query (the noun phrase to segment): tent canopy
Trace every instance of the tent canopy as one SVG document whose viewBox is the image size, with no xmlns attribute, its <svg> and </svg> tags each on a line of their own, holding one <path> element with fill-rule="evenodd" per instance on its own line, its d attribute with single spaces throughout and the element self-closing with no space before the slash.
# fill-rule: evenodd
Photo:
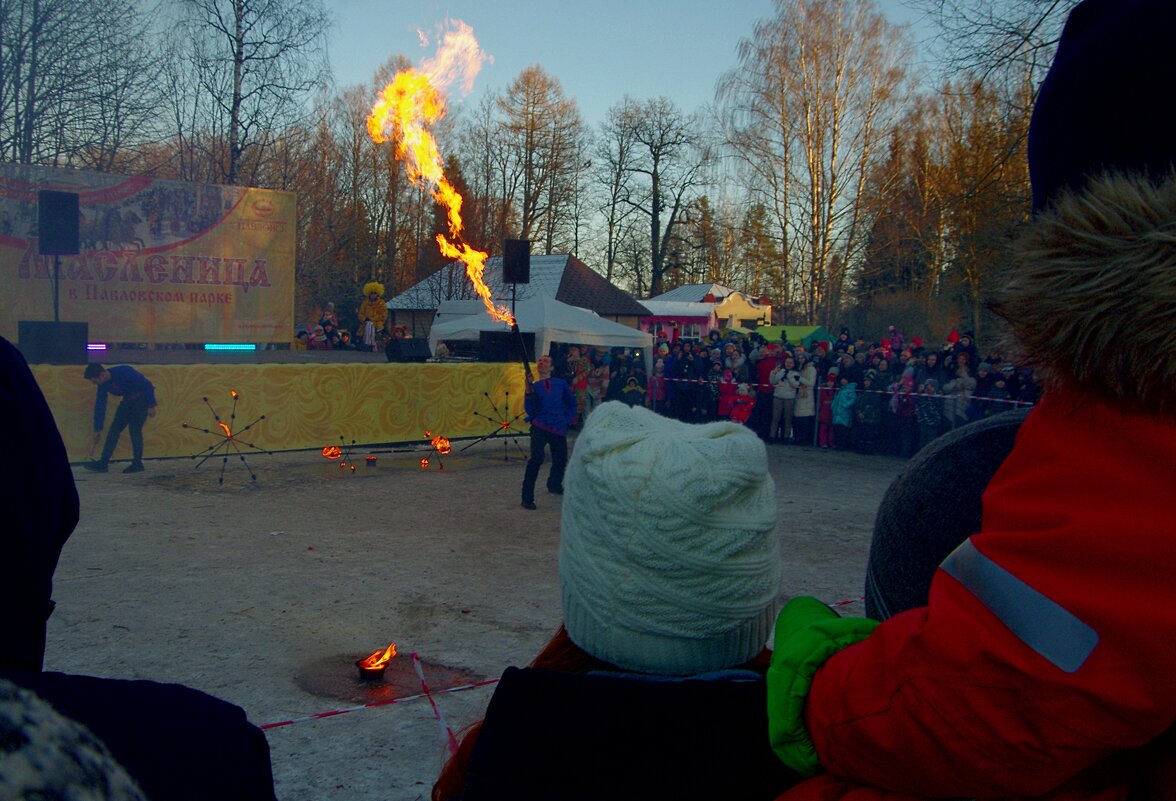
<svg viewBox="0 0 1176 801">
<path fill-rule="evenodd" d="M 788 326 L 760 326 L 754 331 L 770 342 L 779 341 L 781 332 L 787 332 L 788 342 L 794 345 L 802 345 L 807 349 L 811 348 L 814 342 L 821 341 L 832 341 L 832 338 L 823 326 L 786 325 Z"/>
<path fill-rule="evenodd" d="M 536 355 L 549 354 L 552 343 L 580 344 L 604 347 L 624 347 L 641 349 L 648 373 L 652 369 L 652 335 L 600 317 L 593 312 L 563 303 L 547 296 L 536 296 L 518 302 L 514 312 L 520 331 L 535 334 Z M 442 302 L 436 313 L 429 335 L 429 348 L 435 353 L 438 342 L 446 340 L 478 340 L 482 331 L 509 331 L 511 327 L 490 317 L 480 301 Z"/>
</svg>

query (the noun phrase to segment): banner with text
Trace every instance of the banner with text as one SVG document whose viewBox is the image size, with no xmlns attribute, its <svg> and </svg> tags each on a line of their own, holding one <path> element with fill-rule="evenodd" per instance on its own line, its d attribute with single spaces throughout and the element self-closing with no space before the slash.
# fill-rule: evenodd
<svg viewBox="0 0 1176 801">
<path fill-rule="evenodd" d="M 54 284 L 58 293 L 59 320 L 89 323 L 90 342 L 167 343 L 290 342 L 293 333 L 296 197 L 293 193 L 231 186 L 208 185 L 2 163 L 0 167 L 0 262 L 5 280 L 0 292 L 0 335 L 15 341 L 19 320 L 54 320 Z M 56 257 L 39 255 L 37 202 L 40 189 L 79 194 L 79 254 Z"/>
</svg>

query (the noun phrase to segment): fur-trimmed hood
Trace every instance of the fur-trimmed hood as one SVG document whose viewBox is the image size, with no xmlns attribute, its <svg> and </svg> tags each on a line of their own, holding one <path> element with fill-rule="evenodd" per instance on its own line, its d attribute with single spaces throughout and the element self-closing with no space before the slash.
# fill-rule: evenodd
<svg viewBox="0 0 1176 801">
<path fill-rule="evenodd" d="M 1030 224 L 1015 246 L 1014 265 L 1002 279 L 989 305 L 1009 323 L 1019 362 L 1043 369 L 1046 387 L 1065 387 L 1098 397 L 1132 411 L 1171 419 L 1176 417 L 1176 175 L 1157 185 L 1143 177 L 1110 175 L 1089 183 L 1084 193 L 1064 193 L 1053 206 Z"/>
</svg>

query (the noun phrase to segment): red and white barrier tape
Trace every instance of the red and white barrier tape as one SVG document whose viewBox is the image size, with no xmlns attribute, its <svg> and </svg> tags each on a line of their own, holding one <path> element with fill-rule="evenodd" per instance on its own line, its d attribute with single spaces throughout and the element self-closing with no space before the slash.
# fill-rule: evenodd
<svg viewBox="0 0 1176 801">
<path fill-rule="evenodd" d="M 413 652 L 411 656 L 413 666 L 421 683 L 423 691 L 431 706 L 441 729 L 442 735 L 446 737 L 449 750 L 452 755 L 458 751 L 458 741 L 452 730 L 446 722 L 430 691 L 422 670 L 421 661 L 417 653 Z"/>
<path fill-rule="evenodd" d="M 415 695 L 372 702 L 356 706 L 329 711 L 262 725 L 261 729 L 271 729 L 335 716 L 372 708 L 419 700 L 428 697 L 450 693 L 468 690 L 497 683 L 499 679 L 495 678 L 430 692 L 423 692 Z"/>
<path fill-rule="evenodd" d="M 422 692 L 411 696 L 388 699 L 266 724 L 259 726 L 263 731 L 331 717 L 368 709 L 424 699 L 429 700 L 436 718 L 446 739 L 451 753 L 456 752 L 458 745 L 457 739 L 434 700 L 434 696 L 469 690 L 498 683 L 499 679 L 488 679 L 434 691 L 430 690 L 424 677 L 419 656 L 414 651 L 411 655 L 412 662 L 422 685 Z M 827 604 L 833 608 L 843 607 L 861 602 L 865 599 L 860 597 Z"/>
</svg>

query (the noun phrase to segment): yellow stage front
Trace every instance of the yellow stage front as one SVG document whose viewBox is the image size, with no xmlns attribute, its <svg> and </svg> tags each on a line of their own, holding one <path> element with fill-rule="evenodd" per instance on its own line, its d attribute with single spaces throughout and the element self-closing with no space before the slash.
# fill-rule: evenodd
<svg viewBox="0 0 1176 801">
<path fill-rule="evenodd" d="M 339 444 L 340 437 L 361 444 L 420 441 L 426 431 L 452 439 L 485 436 L 498 425 L 491 401 L 507 420 L 522 412 L 523 371 L 520 364 L 464 363 L 388 364 L 350 363 L 330 364 L 133 365 L 154 384 L 158 408 L 144 428 L 145 458 L 186 457 L 200 453 L 223 437 L 213 412 L 243 440 L 267 451 L 296 450 Z M 72 462 L 89 459 L 95 387 L 83 378 L 83 366 L 32 365 L 32 370 L 54 414 Z M 124 432 L 114 459 L 130 459 L 130 437 Z M 108 425 L 120 399 L 111 395 L 106 413 Z M 514 423 L 515 430 L 528 430 L 521 416 Z M 233 391 L 239 394 L 234 410 Z"/>
</svg>

